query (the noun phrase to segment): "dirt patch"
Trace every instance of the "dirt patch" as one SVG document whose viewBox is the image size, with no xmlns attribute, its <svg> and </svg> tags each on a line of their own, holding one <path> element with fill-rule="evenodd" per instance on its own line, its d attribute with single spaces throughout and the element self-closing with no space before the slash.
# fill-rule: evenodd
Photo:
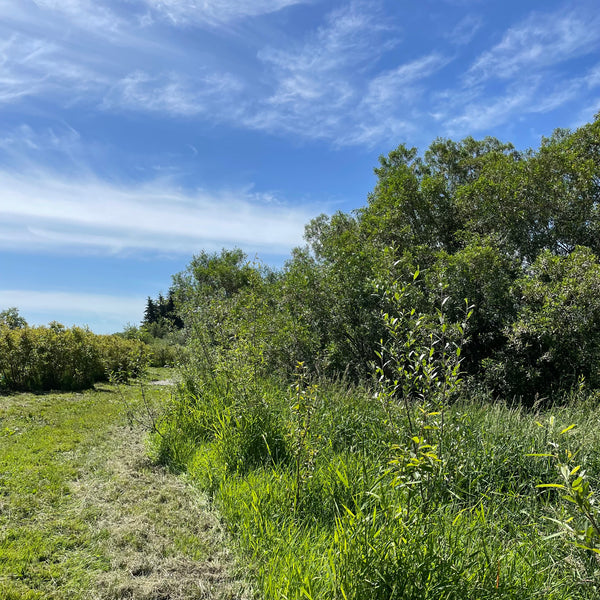
<svg viewBox="0 0 600 600">
<path fill-rule="evenodd" d="M 253 597 L 226 546 L 226 534 L 206 498 L 184 480 L 151 463 L 144 447 L 144 433 L 138 429 L 116 427 L 109 440 L 91 454 L 89 468 L 72 489 L 79 500 L 78 509 L 100 539 L 104 554 L 110 560 L 110 570 L 99 575 L 96 589 L 90 594 L 90 600 L 128 599 L 139 600 L 247 599 Z"/>
</svg>

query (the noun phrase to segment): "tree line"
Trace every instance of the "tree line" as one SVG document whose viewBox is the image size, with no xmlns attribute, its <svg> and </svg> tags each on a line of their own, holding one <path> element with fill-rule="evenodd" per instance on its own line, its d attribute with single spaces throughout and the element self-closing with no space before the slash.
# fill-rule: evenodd
<svg viewBox="0 0 600 600">
<path fill-rule="evenodd" d="M 442 303 L 446 320 L 457 323 L 463 319 L 465 299 L 473 306 L 463 353 L 463 367 L 470 381 L 500 394 L 531 399 L 537 395 L 549 396 L 583 382 L 592 387 L 600 386 L 600 117 L 575 131 L 557 130 L 535 150 L 520 151 L 494 138 L 434 141 L 423 155 L 403 145 L 378 159 L 377 182 L 364 207 L 353 212 L 319 216 L 305 225 L 305 246 L 295 248 L 281 270 L 250 262 L 239 248 L 195 255 L 186 270 L 174 276 L 168 299 L 148 304 L 145 319 L 169 318 L 175 305 L 192 343 L 209 350 L 216 365 L 243 351 L 258 370 L 288 374 L 299 359 L 314 373 L 360 379 L 372 374 L 376 351 L 387 334 L 381 318 L 386 309 L 385 289 L 415 280 L 405 300 L 419 317 L 435 326 Z"/>
</svg>

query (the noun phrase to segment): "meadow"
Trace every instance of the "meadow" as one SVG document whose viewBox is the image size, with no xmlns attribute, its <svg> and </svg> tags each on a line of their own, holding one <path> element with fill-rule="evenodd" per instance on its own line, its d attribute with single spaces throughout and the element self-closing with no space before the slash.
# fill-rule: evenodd
<svg viewBox="0 0 600 600">
<path fill-rule="evenodd" d="M 184 481 L 160 468 L 148 458 L 147 429 L 130 416 L 147 414 L 147 408 L 157 409 L 169 398 L 168 388 L 145 384 L 143 399 L 139 381 L 133 387 L 107 383 L 82 392 L 16 393 L 0 396 L 0 597 L 4 600 L 111 600 L 133 598 L 138 600 L 251 597 L 227 548 L 225 533 L 207 500 Z M 170 370 L 156 369 L 150 371 L 153 380 L 171 376 Z"/>
</svg>

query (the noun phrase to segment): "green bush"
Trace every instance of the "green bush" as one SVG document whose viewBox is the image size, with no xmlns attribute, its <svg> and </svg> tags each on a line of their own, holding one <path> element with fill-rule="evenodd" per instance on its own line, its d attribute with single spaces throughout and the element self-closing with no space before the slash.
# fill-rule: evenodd
<svg viewBox="0 0 600 600">
<path fill-rule="evenodd" d="M 105 336 L 96 336 L 96 343 L 98 347 L 103 371 L 99 379 L 106 378 L 112 378 L 122 382 L 126 382 L 131 378 L 139 377 L 148 363 L 149 353 L 147 345 L 136 340 L 127 340 L 115 335 L 109 335 Z"/>
<path fill-rule="evenodd" d="M 556 256 L 547 251 L 541 254 L 531 266 L 527 275 L 519 280 L 515 287 L 518 309 L 517 319 L 506 330 L 508 341 L 505 349 L 497 359 L 486 363 L 489 380 L 505 394 L 516 395 L 532 400 L 535 396 L 550 397 L 576 387 L 582 377 L 591 388 L 600 387 L 600 264 L 596 255 L 589 248 L 578 247 L 568 256 Z"/>
<path fill-rule="evenodd" d="M 97 381 L 106 380 L 113 376 L 122 381 L 138 376 L 146 364 L 147 352 L 145 344 L 115 336 L 98 336 L 85 329 L 74 327 L 68 329 L 58 323 L 52 323 L 47 327 L 23 327 L 15 330 L 5 326 L 0 327 L 0 384 L 4 389 L 24 391 L 78 390 L 90 387 Z"/>
</svg>

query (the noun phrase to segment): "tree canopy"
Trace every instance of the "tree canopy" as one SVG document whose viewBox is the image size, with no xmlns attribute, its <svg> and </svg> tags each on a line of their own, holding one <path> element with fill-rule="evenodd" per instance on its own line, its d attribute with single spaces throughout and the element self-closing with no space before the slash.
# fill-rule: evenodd
<svg viewBox="0 0 600 600">
<path fill-rule="evenodd" d="M 377 182 L 364 207 L 354 212 L 318 216 L 306 225 L 304 247 L 296 248 L 282 269 L 274 271 L 250 262 L 240 249 L 195 255 L 187 269 L 173 278 L 172 294 L 185 323 L 195 322 L 195 331 L 222 332 L 210 342 L 228 353 L 245 338 L 246 347 L 261 348 L 257 364 L 267 372 L 289 373 L 298 359 L 317 372 L 363 378 L 372 373 L 375 352 L 386 334 L 381 316 L 386 307 L 380 290 L 415 280 L 409 300 L 414 310 L 434 322 L 442 304 L 447 319 L 459 322 L 466 300 L 474 306 L 462 362 L 470 380 L 506 396 L 551 395 L 583 377 L 593 386 L 600 385 L 600 311 L 598 307 L 600 272 L 600 114 L 594 121 L 574 131 L 558 130 L 535 150 L 520 151 L 496 138 L 453 140 L 436 139 L 423 154 L 402 144 L 380 159 L 375 171 Z M 158 308 L 149 302 L 147 314 Z"/>
</svg>

